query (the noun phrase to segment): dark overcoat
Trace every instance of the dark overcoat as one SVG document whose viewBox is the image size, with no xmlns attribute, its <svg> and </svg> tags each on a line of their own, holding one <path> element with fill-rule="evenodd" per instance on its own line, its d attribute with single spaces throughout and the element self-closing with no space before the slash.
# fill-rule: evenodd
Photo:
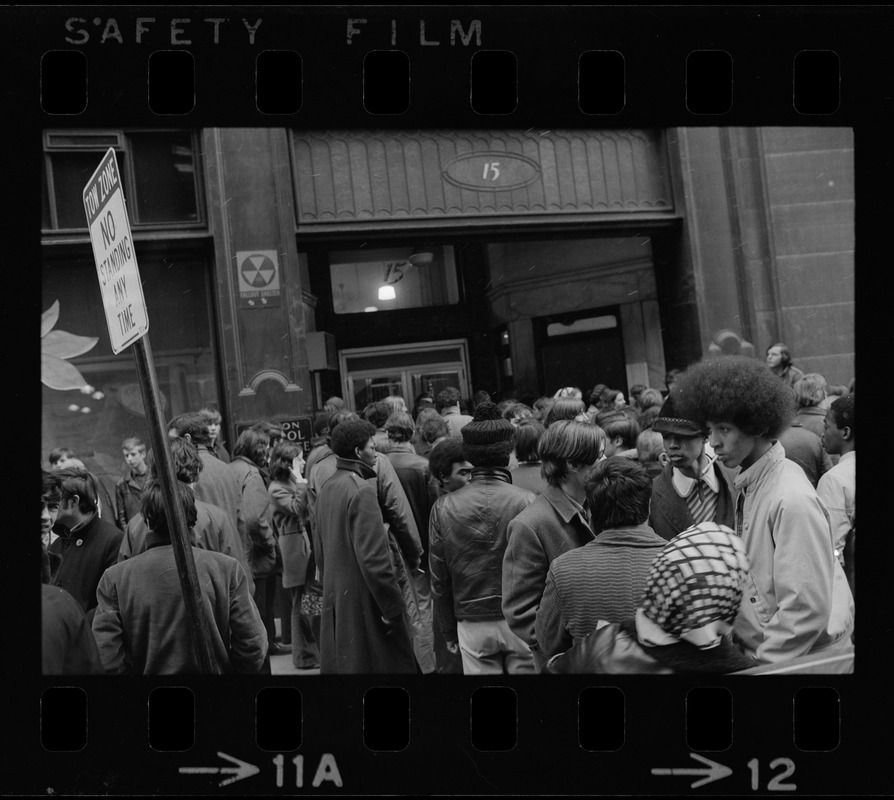
<svg viewBox="0 0 894 800">
<path fill-rule="evenodd" d="M 338 458 L 336 471 L 321 488 L 316 508 L 317 534 L 321 549 L 318 553 L 320 571 L 323 577 L 323 605 L 321 623 L 321 673 L 356 674 L 380 673 L 391 674 L 417 672 L 414 652 L 405 617 L 405 603 L 396 573 L 375 488 L 368 481 L 376 473 L 362 462 Z"/>
</svg>

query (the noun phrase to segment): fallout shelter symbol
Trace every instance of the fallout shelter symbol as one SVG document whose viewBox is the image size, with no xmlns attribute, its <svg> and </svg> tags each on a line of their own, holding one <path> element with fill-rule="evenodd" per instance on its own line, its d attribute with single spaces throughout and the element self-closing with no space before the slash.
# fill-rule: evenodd
<svg viewBox="0 0 894 800">
<path fill-rule="evenodd" d="M 279 305 L 280 283 L 278 261 L 279 253 L 275 250 L 253 250 L 236 252 L 236 269 L 238 277 L 240 299 L 242 308 L 259 308 Z"/>
<path fill-rule="evenodd" d="M 243 262 L 241 266 L 241 273 L 245 283 L 254 288 L 258 289 L 262 289 L 270 285 L 276 275 L 276 266 L 267 255 L 260 253 L 249 255 Z"/>
</svg>

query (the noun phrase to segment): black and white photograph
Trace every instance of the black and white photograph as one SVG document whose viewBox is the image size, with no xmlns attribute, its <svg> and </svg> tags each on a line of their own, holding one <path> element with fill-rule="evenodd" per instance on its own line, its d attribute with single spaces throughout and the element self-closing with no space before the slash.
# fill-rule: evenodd
<svg viewBox="0 0 894 800">
<path fill-rule="evenodd" d="M 6 92 L 28 107 L 6 153 L 15 181 L 28 181 L 11 255 L 26 260 L 30 284 L 6 305 L 13 350 L 40 313 L 40 388 L 9 386 L 19 408 L 10 428 L 41 462 L 41 541 L 22 533 L 8 571 L 27 607 L 10 635 L 28 646 L 9 674 L 28 688 L 14 698 L 44 774 L 16 774 L 10 790 L 26 794 L 302 794 L 539 794 L 818 793 L 873 793 L 874 773 L 848 785 L 845 775 L 886 707 L 879 571 L 888 563 L 880 458 L 870 451 L 870 540 L 861 564 L 861 661 L 856 660 L 856 343 L 860 338 L 873 411 L 882 407 L 886 318 L 882 252 L 889 203 L 891 96 L 877 69 L 891 60 L 830 23 L 837 14 L 876 41 L 891 13 L 806 7 L 803 31 L 792 6 L 763 12 L 664 7 L 51 6 L 3 12 L 34 25 L 16 47 L 33 82 L 25 93 L 6 75 Z M 539 747 L 557 773 L 530 774 Z M 585 775 L 604 768 L 606 785 L 589 787 Z M 38 363 L 31 352 L 13 375 Z"/>
</svg>

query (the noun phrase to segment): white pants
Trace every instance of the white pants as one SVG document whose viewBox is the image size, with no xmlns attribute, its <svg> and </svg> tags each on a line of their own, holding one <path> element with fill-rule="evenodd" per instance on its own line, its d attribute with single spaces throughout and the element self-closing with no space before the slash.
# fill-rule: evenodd
<svg viewBox="0 0 894 800">
<path fill-rule="evenodd" d="M 497 674 L 531 674 L 535 673 L 533 655 L 528 645 L 511 631 L 504 619 L 499 620 L 477 621 L 459 620 L 458 625 L 458 642 L 462 658 L 464 675 Z"/>
</svg>

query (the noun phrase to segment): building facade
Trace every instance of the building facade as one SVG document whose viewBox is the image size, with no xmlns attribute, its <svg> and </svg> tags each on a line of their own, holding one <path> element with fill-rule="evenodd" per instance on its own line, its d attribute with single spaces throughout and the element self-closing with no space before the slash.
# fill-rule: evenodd
<svg viewBox="0 0 894 800">
<path fill-rule="evenodd" d="M 147 433 L 133 355 L 111 353 L 81 198 L 82 189 L 109 146 L 117 152 L 150 323 L 149 336 L 166 418 L 214 402 L 223 410 L 225 440 L 254 420 L 308 418 L 331 395 L 341 395 L 354 410 L 386 394 L 416 395 L 456 384 L 466 398 L 479 389 L 528 401 L 568 384 L 588 390 L 598 382 L 626 391 L 635 382 L 663 388 L 664 374 L 716 351 L 742 348 L 761 357 L 772 343 L 786 341 L 800 368 L 844 385 L 854 376 L 854 142 L 850 128 L 682 128 L 641 130 L 303 131 L 280 128 L 217 128 L 198 130 L 48 130 L 44 132 L 45 195 L 42 227 L 43 351 L 53 357 L 44 365 L 42 453 L 67 445 L 100 473 L 122 473 L 121 440 Z"/>
</svg>

